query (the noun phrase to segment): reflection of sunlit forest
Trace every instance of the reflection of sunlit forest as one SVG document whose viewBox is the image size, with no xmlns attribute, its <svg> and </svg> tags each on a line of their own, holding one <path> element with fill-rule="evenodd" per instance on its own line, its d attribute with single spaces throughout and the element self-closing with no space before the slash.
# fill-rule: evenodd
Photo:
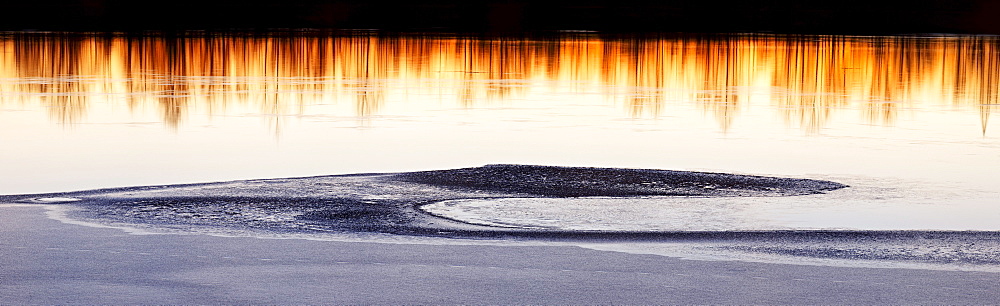
<svg viewBox="0 0 1000 306">
<path fill-rule="evenodd" d="M 979 109 L 984 130 L 1000 93 L 1000 45 L 996 38 L 972 37 L 914 38 L 910 37 L 750 36 L 642 38 L 626 37 L 569 36 L 557 39 L 473 39 L 448 37 L 368 36 L 322 37 L 205 37 L 185 38 L 81 36 L 65 37 L 8 37 L 0 39 L 0 104 L 39 103 L 50 108 L 53 119 L 67 124 L 80 120 L 89 104 L 99 100 L 123 100 L 132 108 L 156 106 L 166 124 L 176 126 L 183 122 L 188 108 L 198 106 L 214 114 L 224 114 L 228 105 L 251 105 L 264 114 L 300 114 L 307 105 L 350 100 L 361 117 L 378 114 L 393 93 L 444 95 L 458 105 L 473 107 L 521 97 L 559 81 L 573 91 L 600 89 L 611 103 L 620 103 L 632 117 L 658 116 L 667 103 L 694 103 L 716 117 L 724 130 L 749 105 L 769 105 L 778 110 L 787 122 L 811 130 L 820 129 L 840 108 L 861 108 L 868 123 L 891 125 L 902 108 L 925 103 Z"/>
</svg>

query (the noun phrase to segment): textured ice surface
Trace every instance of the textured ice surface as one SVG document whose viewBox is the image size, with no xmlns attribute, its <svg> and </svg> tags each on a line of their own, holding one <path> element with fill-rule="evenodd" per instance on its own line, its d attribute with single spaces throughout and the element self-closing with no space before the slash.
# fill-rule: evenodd
<svg viewBox="0 0 1000 306">
<path fill-rule="evenodd" d="M 989 199 L 963 199 L 961 190 L 927 189 L 923 186 L 883 187 L 880 182 L 854 181 L 855 187 L 843 189 L 844 185 L 827 181 L 674 171 L 498 165 L 489 167 L 396 174 L 371 174 L 240 181 L 184 185 L 136 187 L 41 195 L 0 196 L 0 201 L 37 203 L 38 198 L 74 198 L 61 217 L 102 224 L 165 229 L 169 231 L 281 237 L 362 237 L 418 237 L 403 242 L 431 237 L 572 244 L 610 250 L 680 256 L 708 258 L 714 256 L 724 259 L 796 258 L 823 261 L 832 260 L 921 263 L 986 270 L 999 266 L 998 231 L 961 231 L 940 212 L 956 205 L 971 205 L 983 221 L 977 229 L 989 228 L 995 211 Z M 903 211 L 909 215 L 878 216 L 878 210 Z M 928 220 L 942 222 L 939 228 L 919 225 Z M 677 246 L 686 252 L 663 251 Z"/>
</svg>

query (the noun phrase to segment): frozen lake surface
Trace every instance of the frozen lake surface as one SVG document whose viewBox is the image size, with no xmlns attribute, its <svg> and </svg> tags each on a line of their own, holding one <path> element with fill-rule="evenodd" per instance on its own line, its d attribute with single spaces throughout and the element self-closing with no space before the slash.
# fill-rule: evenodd
<svg viewBox="0 0 1000 306">
<path fill-rule="evenodd" d="M 1000 138 L 993 117 L 1000 106 L 1000 42 L 996 37 L 970 36 L 891 37 L 745 35 L 608 36 L 577 34 L 537 38 L 475 38 L 444 36 L 396 36 L 369 34 L 346 36 L 241 36 L 139 37 L 9 33 L 0 35 L 0 144 L 0 194 L 29 194 L 102 188 L 355 173 L 386 173 L 471 167 L 496 163 L 701 171 L 829 180 L 851 186 L 823 194 L 782 197 L 716 198 L 682 197 L 524 199 L 515 195 L 502 199 L 456 199 L 422 206 L 423 211 L 462 222 L 515 228 L 581 231 L 741 231 L 822 230 L 867 231 L 997 231 L 1000 214 Z M 295 219 L 295 212 L 257 215 L 257 222 L 283 222 Z M 37 202 L 65 202 L 65 197 L 51 194 Z"/>
</svg>

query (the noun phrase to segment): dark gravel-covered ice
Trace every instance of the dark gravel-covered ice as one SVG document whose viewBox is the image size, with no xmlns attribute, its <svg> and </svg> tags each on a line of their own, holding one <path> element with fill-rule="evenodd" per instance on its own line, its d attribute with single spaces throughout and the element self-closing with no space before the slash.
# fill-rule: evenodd
<svg viewBox="0 0 1000 306">
<path fill-rule="evenodd" d="M 785 196 L 811 194 L 848 187 L 845 185 L 829 181 L 699 172 L 639 169 L 567 167 L 518 165 L 489 165 L 483 167 L 403 173 L 394 178 L 404 181 L 442 186 L 504 192 L 525 193 L 542 196 L 569 197 L 594 196 L 632 196 L 655 195 L 678 196 Z"/>
</svg>

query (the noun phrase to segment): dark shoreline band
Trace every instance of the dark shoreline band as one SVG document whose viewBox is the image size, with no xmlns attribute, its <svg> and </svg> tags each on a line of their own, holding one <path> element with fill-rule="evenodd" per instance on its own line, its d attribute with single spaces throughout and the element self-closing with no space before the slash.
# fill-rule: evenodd
<svg viewBox="0 0 1000 306">
<path fill-rule="evenodd" d="M 0 30 L 87 31 L 206 30 L 350 29 L 379 29 L 388 31 L 514 33 L 562 30 L 586 30 L 606 32 L 751 32 L 849 34 L 961 33 L 970 34 L 1000 34 L 1000 24 L 995 17 L 1000 9 L 1000 2 L 988 0 L 922 0 L 906 2 L 879 0 L 808 1 L 795 0 L 733 1 L 535 0 L 514 0 L 463 1 L 459 0 L 413 1 L 357 0 L 295 0 L 273 1 L 199 0 L 149 1 L 114 0 L 37 0 L 33 1 L 6 1 L 0 4 L 0 11 L 8 12 L 0 22 Z"/>
</svg>

